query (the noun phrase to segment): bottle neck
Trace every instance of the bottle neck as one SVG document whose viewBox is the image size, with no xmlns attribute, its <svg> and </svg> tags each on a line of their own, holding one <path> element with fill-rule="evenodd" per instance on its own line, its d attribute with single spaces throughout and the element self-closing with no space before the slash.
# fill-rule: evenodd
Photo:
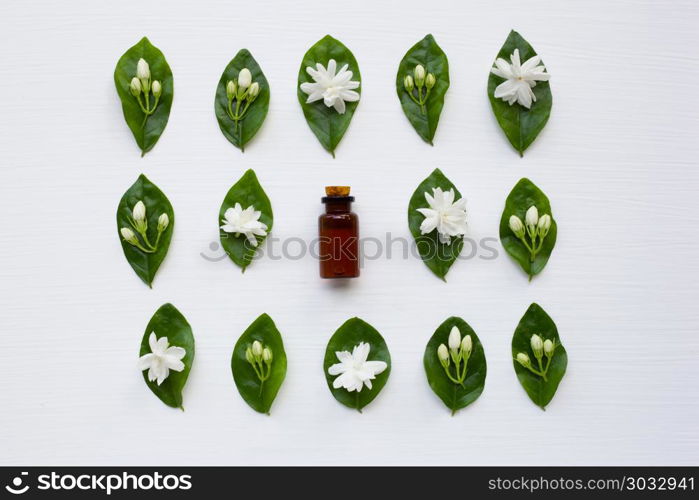
<svg viewBox="0 0 699 500">
<path fill-rule="evenodd" d="M 330 214 L 345 213 L 349 213 L 351 209 L 351 201 L 345 199 L 343 200 L 336 200 L 328 199 L 325 204 L 326 213 Z"/>
</svg>

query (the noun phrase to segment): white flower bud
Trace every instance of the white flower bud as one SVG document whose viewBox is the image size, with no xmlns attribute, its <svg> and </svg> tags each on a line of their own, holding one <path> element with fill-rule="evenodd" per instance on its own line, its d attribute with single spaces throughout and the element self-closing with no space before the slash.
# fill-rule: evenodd
<svg viewBox="0 0 699 500">
<path fill-rule="evenodd" d="M 436 82 L 436 78 L 434 74 L 432 73 L 428 73 L 425 80 L 425 84 L 427 88 L 428 89 L 429 89 L 433 88 Z"/>
<path fill-rule="evenodd" d="M 423 84 L 425 79 L 426 74 L 425 69 L 422 65 L 418 64 L 415 68 L 414 70 L 414 74 L 415 82 L 418 87 L 422 87 Z"/>
<path fill-rule="evenodd" d="M 516 215 L 512 215 L 509 219 L 509 226 L 512 232 L 518 237 L 523 237 L 525 229 L 523 224 L 520 218 Z"/>
<path fill-rule="evenodd" d="M 136 244 L 138 242 L 136 238 L 135 234 L 131 229 L 126 227 L 122 227 L 120 230 L 121 235 L 124 240 L 132 244 Z"/>
<path fill-rule="evenodd" d="M 447 347 L 445 344 L 440 344 L 437 350 L 437 354 L 439 359 L 442 364 L 448 364 L 449 360 L 449 355 Z"/>
<path fill-rule="evenodd" d="M 251 73 L 248 68 L 244 68 L 239 72 L 238 79 L 238 85 L 242 90 L 246 89 L 251 85 L 252 79 Z"/>
<path fill-rule="evenodd" d="M 268 364 L 271 363 L 272 359 L 272 353 L 271 349 L 268 348 L 270 347 L 265 347 L 263 350 L 262 354 L 262 358 L 264 362 Z"/>
<path fill-rule="evenodd" d="M 472 339 L 470 335 L 466 335 L 462 340 L 461 344 L 462 352 L 463 352 L 465 357 L 469 356 L 472 350 Z"/>
<path fill-rule="evenodd" d="M 449 348 L 453 351 L 457 351 L 461 344 L 461 338 L 459 329 L 455 325 L 451 330 L 448 338 L 448 342 Z"/>
<path fill-rule="evenodd" d="M 255 363 L 254 362 L 254 357 L 252 351 L 250 347 L 249 346 L 246 350 L 245 355 L 246 361 L 251 364 Z"/>
<path fill-rule="evenodd" d="M 232 100 L 235 96 L 237 88 L 235 83 L 232 79 L 227 82 L 226 88 L 226 92 L 228 100 Z"/>
<path fill-rule="evenodd" d="M 252 345 L 252 352 L 255 358 L 259 359 L 262 355 L 263 349 L 262 345 L 259 341 L 255 340 Z"/>
<path fill-rule="evenodd" d="M 548 358 L 552 357 L 555 347 L 554 343 L 549 339 L 548 339 L 544 341 L 543 346 L 544 353 L 545 353 Z"/>
<path fill-rule="evenodd" d="M 536 206 L 532 205 L 526 212 L 525 217 L 525 221 L 526 225 L 531 229 L 529 230 L 533 230 L 537 227 L 538 221 L 538 211 Z"/>
<path fill-rule="evenodd" d="M 258 96 L 260 87 L 259 86 L 258 82 L 253 82 L 250 86 L 248 90 L 247 97 L 250 101 L 252 101 Z"/>
<path fill-rule="evenodd" d="M 168 227 L 169 223 L 169 218 L 167 214 L 163 213 L 159 216 L 158 221 L 158 225 L 157 229 L 159 233 L 163 231 Z"/>
<path fill-rule="evenodd" d="M 143 58 L 140 58 L 137 64 L 137 69 L 136 76 L 141 80 L 149 80 L 151 76 L 149 65 Z"/>
<path fill-rule="evenodd" d="M 412 76 L 411 75 L 407 75 L 404 79 L 404 84 L 405 90 L 409 93 L 413 91 L 414 87 L 414 81 Z"/>
<path fill-rule="evenodd" d="M 540 236 L 546 236 L 551 226 L 551 218 L 549 214 L 545 214 L 541 216 L 538 222 L 537 229 Z"/>
<path fill-rule="evenodd" d="M 537 359 L 542 357 L 543 353 L 543 340 L 539 335 L 535 334 L 531 336 L 530 342 L 531 348 L 534 354 Z"/>
<path fill-rule="evenodd" d="M 135 205 L 133 209 L 132 214 L 134 222 L 140 222 L 144 220 L 146 215 L 146 208 L 143 202 L 139 200 Z"/>
<path fill-rule="evenodd" d="M 130 83 L 130 90 L 131 94 L 135 97 L 138 97 L 142 91 L 142 88 L 140 80 L 136 77 L 133 77 Z"/>
<path fill-rule="evenodd" d="M 525 353 L 521 352 L 519 352 L 516 357 L 516 359 L 522 366 L 527 367 L 530 365 L 530 360 L 529 356 Z"/>
<path fill-rule="evenodd" d="M 157 98 L 161 96 L 162 90 L 161 83 L 157 80 L 156 80 L 152 82 L 152 91 L 153 95 Z"/>
</svg>

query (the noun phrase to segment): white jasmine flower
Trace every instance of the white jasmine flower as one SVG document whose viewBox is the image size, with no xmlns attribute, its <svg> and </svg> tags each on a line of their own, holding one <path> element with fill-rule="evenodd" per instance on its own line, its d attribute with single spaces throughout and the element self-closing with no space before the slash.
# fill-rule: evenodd
<svg viewBox="0 0 699 500">
<path fill-rule="evenodd" d="M 426 72 L 424 67 L 420 64 L 419 64 L 414 68 L 414 72 L 415 82 L 418 87 L 422 86 L 425 79 Z"/>
<path fill-rule="evenodd" d="M 253 100 L 258 96 L 259 92 L 259 83 L 257 82 L 253 82 L 249 87 L 247 96 L 249 100 Z"/>
<path fill-rule="evenodd" d="M 536 97 L 532 89 L 536 84 L 537 81 L 548 81 L 551 75 L 546 73 L 544 65 L 539 65 L 541 58 L 537 55 L 531 58 L 522 64 L 520 64 L 519 50 L 516 48 L 510 58 L 511 64 L 502 58 L 498 58 L 495 62 L 495 67 L 491 68 L 491 72 L 500 77 L 506 80 L 495 88 L 494 98 L 500 98 L 511 105 L 516 102 L 528 109 L 530 109 L 532 102 L 536 102 Z"/>
<path fill-rule="evenodd" d="M 535 334 L 530 338 L 530 344 L 533 352 L 536 358 L 541 358 L 543 353 L 543 340 L 539 335 Z"/>
<path fill-rule="evenodd" d="M 448 339 L 448 344 L 450 349 L 454 351 L 458 350 L 461 344 L 461 340 L 460 333 L 459 329 L 455 326 L 451 330 Z"/>
<path fill-rule="evenodd" d="M 139 222 L 145 219 L 146 212 L 146 208 L 143 202 L 139 200 L 135 205 L 132 212 L 132 215 L 135 222 Z"/>
<path fill-rule="evenodd" d="M 259 358 L 262 356 L 263 350 L 262 344 L 257 340 L 255 340 L 252 345 L 252 351 L 253 355 L 257 358 Z"/>
<path fill-rule="evenodd" d="M 238 79 L 238 85 L 242 90 L 247 89 L 251 85 L 252 79 L 251 73 L 248 68 L 244 68 L 239 72 Z"/>
<path fill-rule="evenodd" d="M 438 357 L 440 361 L 443 365 L 448 364 L 449 360 L 449 355 L 447 347 L 445 344 L 440 344 L 437 350 Z"/>
<path fill-rule="evenodd" d="M 521 365 L 526 367 L 530 365 L 530 359 L 529 357 L 526 353 L 520 352 L 516 355 L 516 359 Z"/>
<path fill-rule="evenodd" d="M 170 346 L 167 337 L 157 338 L 155 332 L 152 332 L 149 337 L 149 344 L 151 352 L 140 357 L 139 362 L 139 369 L 142 371 L 148 369 L 148 381 L 156 381 L 159 386 L 169 375 L 170 370 L 178 372 L 182 371 L 185 366 L 181 360 L 186 355 L 186 351 L 183 347 Z"/>
<path fill-rule="evenodd" d="M 335 59 L 330 59 L 326 68 L 320 63 L 316 63 L 316 69 L 309 67 L 306 68 L 307 73 L 312 77 L 315 83 L 306 82 L 302 83 L 300 87 L 303 92 L 309 95 L 306 103 L 311 103 L 323 99 L 324 103 L 327 107 L 333 107 L 340 114 L 344 114 L 346 109 L 345 102 L 355 102 L 359 100 L 360 94 L 353 90 L 359 87 L 360 81 L 352 81 L 353 72 L 348 70 L 348 64 L 346 64 L 336 73 L 337 65 Z"/>
<path fill-rule="evenodd" d="M 226 87 L 227 97 L 230 101 L 231 100 L 235 97 L 237 89 L 235 82 L 233 80 L 229 80 Z"/>
<path fill-rule="evenodd" d="M 532 232 L 537 226 L 539 217 L 538 216 L 538 212 L 537 207 L 533 205 L 526 211 L 525 218 L 525 222 L 526 224 Z"/>
<path fill-rule="evenodd" d="M 511 215 L 509 219 L 509 226 L 513 233 L 518 237 L 524 236 L 524 226 L 520 218 L 515 215 Z"/>
<path fill-rule="evenodd" d="M 553 342 L 549 339 L 547 339 L 546 341 L 545 339 L 543 346 L 544 352 L 549 359 L 553 354 L 555 346 Z"/>
<path fill-rule="evenodd" d="M 141 57 L 137 63 L 137 77 L 142 80 L 149 80 L 151 75 L 150 72 L 149 64 Z"/>
<path fill-rule="evenodd" d="M 138 243 L 135 234 L 131 229 L 126 227 L 122 227 L 120 230 L 121 235 L 124 240 L 132 244 Z"/>
<path fill-rule="evenodd" d="M 461 347 L 465 357 L 468 357 L 471 352 L 472 348 L 472 339 L 470 335 L 466 335 L 463 339 L 461 345 Z"/>
<path fill-rule="evenodd" d="M 436 78 L 434 74 L 432 73 L 428 73 L 425 79 L 425 85 L 428 89 L 432 89 L 436 83 Z"/>
<path fill-rule="evenodd" d="M 547 234 L 551 226 L 551 218 L 549 214 L 545 214 L 541 216 L 538 222 L 537 228 L 539 233 L 542 237 Z"/>
<path fill-rule="evenodd" d="M 161 84 L 158 80 L 154 80 L 152 84 L 152 92 L 154 96 L 154 97 L 158 98 L 161 94 L 162 90 Z"/>
<path fill-rule="evenodd" d="M 450 244 L 452 236 L 460 236 L 466 233 L 467 226 L 466 219 L 465 198 L 461 198 L 454 203 L 455 194 L 453 188 L 446 192 L 438 187 L 433 189 L 433 197 L 425 191 L 425 198 L 430 208 L 421 208 L 417 209 L 425 218 L 420 227 L 421 233 L 426 235 L 437 228 L 440 243 Z"/>
<path fill-rule="evenodd" d="M 133 77 L 130 83 L 130 90 L 131 94 L 135 97 L 139 96 L 142 91 L 142 86 L 140 81 L 137 77 Z"/>
<path fill-rule="evenodd" d="M 258 243 L 256 236 L 266 236 L 267 225 L 259 221 L 261 215 L 261 211 L 256 211 L 252 205 L 243 210 L 240 203 L 236 203 L 234 207 L 227 209 L 224 215 L 223 224 L 220 228 L 227 233 L 235 233 L 235 236 L 242 234 L 247 238 L 250 244 L 256 247 Z"/>
<path fill-rule="evenodd" d="M 160 232 L 164 231 L 168 226 L 169 224 L 169 218 L 167 214 L 168 213 L 163 213 L 159 216 L 158 220 L 158 224 L 157 229 Z"/>
<path fill-rule="evenodd" d="M 352 353 L 345 351 L 339 351 L 335 353 L 340 363 L 332 365 L 327 369 L 330 375 L 339 375 L 333 382 L 333 387 L 337 389 L 341 387 L 350 392 L 356 391 L 360 392 L 365 384 L 368 389 L 372 388 L 371 380 L 384 371 L 388 365 L 382 361 L 367 361 L 370 350 L 370 344 L 361 341 L 360 344 L 354 347 Z"/>
</svg>

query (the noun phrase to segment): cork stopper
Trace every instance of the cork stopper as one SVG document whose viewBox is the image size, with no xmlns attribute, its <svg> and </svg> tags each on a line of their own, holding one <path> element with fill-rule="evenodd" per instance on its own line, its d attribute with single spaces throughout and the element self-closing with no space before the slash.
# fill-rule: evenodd
<svg viewBox="0 0 699 500">
<path fill-rule="evenodd" d="M 330 197 L 345 197 L 349 196 L 350 192 L 350 186 L 326 186 L 325 189 L 326 195 Z"/>
</svg>

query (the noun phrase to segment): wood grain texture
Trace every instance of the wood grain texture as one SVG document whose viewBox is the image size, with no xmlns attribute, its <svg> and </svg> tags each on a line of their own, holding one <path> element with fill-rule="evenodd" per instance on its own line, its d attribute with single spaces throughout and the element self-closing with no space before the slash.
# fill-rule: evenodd
<svg viewBox="0 0 699 500">
<path fill-rule="evenodd" d="M 338 5 L 330 30 L 315 2 L 255 2 L 242 21 L 236 3 L 208 0 L 192 3 L 123 1 L 117 6 L 83 0 L 58 5 L 48 0 L 0 3 L 0 31 L 10 50 L 0 51 L 0 214 L 0 302 L 2 309 L 0 464 L 696 464 L 699 460 L 699 317 L 698 202 L 699 67 L 698 4 L 693 1 L 459 2 L 353 2 Z M 375 244 L 366 241 L 362 277 L 343 288 L 319 280 L 315 260 L 260 258 L 244 275 L 226 259 L 210 263 L 199 254 L 220 255 L 216 217 L 227 188 L 248 168 L 254 168 L 275 207 L 274 237 L 313 239 L 324 185 L 351 185 L 364 238 L 410 238 L 404 212 L 415 185 L 438 166 L 468 198 L 472 238 L 495 238 L 505 197 L 519 178 L 527 176 L 549 195 L 559 226 L 558 242 L 546 270 L 531 283 L 495 242 L 499 258 L 457 261 L 444 285 L 416 257 L 400 258 L 401 243 L 392 243 L 393 258 L 373 258 Z M 489 66 L 511 27 L 523 34 L 544 58 L 552 75 L 553 111 L 547 127 L 522 159 L 512 150 L 493 118 L 485 91 Z M 295 87 L 298 64 L 308 46 L 328 31 L 352 48 L 362 70 L 362 101 L 334 161 L 320 146 L 304 122 Z M 144 34 L 163 50 L 174 73 L 175 97 L 169 123 L 157 146 L 142 160 L 123 119 L 111 76 L 118 57 Z M 337 404 L 327 390 L 321 367 L 326 340 L 345 319 L 356 315 L 375 326 L 387 340 L 393 360 L 392 378 L 362 416 Z M 150 291 L 130 271 L 114 234 L 113 219 L 119 197 L 142 171 L 166 192 L 175 209 L 177 225 L 168 256 Z M 450 315 L 462 316 L 478 333 L 487 354 L 488 376 L 482 398 L 453 418 L 427 386 L 420 358 L 435 328 Z M 136 366 L 140 337 L 150 316 L 164 302 L 173 302 L 191 322 L 198 354 L 184 394 L 185 413 L 164 407 L 145 387 Z M 395 97 L 395 70 L 406 48 L 430 31 L 450 58 L 451 83 L 433 149 L 415 136 Z M 520 317 L 534 300 L 555 319 L 569 355 L 568 372 L 546 413 L 530 404 L 512 369 L 508 343 Z M 239 334 L 262 312 L 270 313 L 284 337 L 289 369 L 272 418 L 256 414 L 238 397 L 229 369 L 230 353 Z M 221 68 L 243 46 L 252 50 L 272 84 L 268 120 L 242 155 L 219 134 L 212 98 Z M 517 448 L 523 438 L 537 443 Z"/>
</svg>

